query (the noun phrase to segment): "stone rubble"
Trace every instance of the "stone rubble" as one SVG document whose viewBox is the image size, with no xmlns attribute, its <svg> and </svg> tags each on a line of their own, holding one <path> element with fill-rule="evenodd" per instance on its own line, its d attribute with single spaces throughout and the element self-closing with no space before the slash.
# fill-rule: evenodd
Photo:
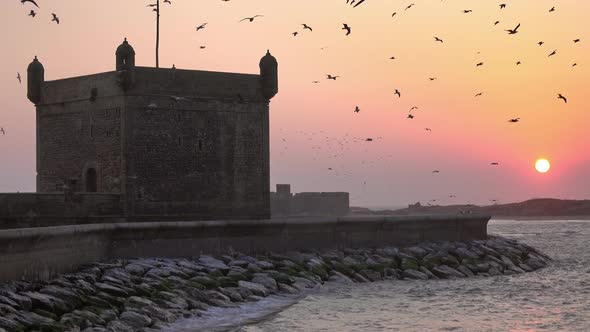
<svg viewBox="0 0 590 332">
<path fill-rule="evenodd" d="M 44 331 L 49 332 L 114 332 L 157 331 L 163 326 L 179 319 L 198 316 L 212 306 L 226 308 L 236 307 L 245 302 L 257 301 L 273 294 L 295 294 L 328 281 L 349 283 L 385 280 L 421 280 L 510 275 L 531 272 L 546 266 L 551 259 L 529 246 L 507 238 L 492 237 L 488 239 L 464 242 L 425 243 L 405 248 L 353 249 L 303 252 L 268 253 L 254 257 L 239 253 L 216 256 L 204 255 L 191 259 L 141 259 L 119 260 L 85 266 L 75 273 L 66 274 L 47 282 L 30 282 L 18 281 L 0 285 L 0 332 Z"/>
</svg>

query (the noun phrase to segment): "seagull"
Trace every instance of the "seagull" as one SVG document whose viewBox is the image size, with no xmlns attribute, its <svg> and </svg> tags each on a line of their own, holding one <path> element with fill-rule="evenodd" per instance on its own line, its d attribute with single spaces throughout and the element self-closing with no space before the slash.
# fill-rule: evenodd
<svg viewBox="0 0 590 332">
<path fill-rule="evenodd" d="M 359 107 L 357 106 L 356 105 L 354 112 L 355 113 L 359 113 L 361 111 Z"/>
<path fill-rule="evenodd" d="M 517 61 L 516 64 L 516 65 L 520 65 L 523 63 L 521 61 Z"/>
<path fill-rule="evenodd" d="M 441 172 L 439 170 L 435 170 L 431 172 L 434 174 L 437 174 Z"/>
<path fill-rule="evenodd" d="M 435 38 L 434 36 L 435 41 L 442 43 L 444 43 L 443 40 L 435 36 Z"/>
<path fill-rule="evenodd" d="M 28 15 L 29 16 L 33 17 L 33 19 L 36 15 L 36 12 L 33 10 L 32 9 Z"/>
<path fill-rule="evenodd" d="M 508 34 L 517 34 L 518 32 L 518 28 L 520 27 L 520 23 L 513 29 L 504 30 L 508 32 Z"/>
<path fill-rule="evenodd" d="M 21 3 L 24 4 L 27 2 L 29 2 L 36 6 L 38 8 L 39 8 L 38 4 L 33 0 L 21 0 Z"/>
<path fill-rule="evenodd" d="M 347 32 L 346 31 L 346 36 L 350 35 L 351 33 L 351 28 L 345 23 L 343 23 L 343 26 L 342 30 L 346 30 Z"/>
<path fill-rule="evenodd" d="M 413 106 L 408 112 L 412 112 L 414 110 L 418 110 L 418 107 L 417 106 Z"/>
<path fill-rule="evenodd" d="M 474 96 L 477 97 L 484 95 L 483 94 L 483 92 L 479 92 L 481 93 L 478 93 Z"/>
<path fill-rule="evenodd" d="M 21 78 L 21 76 L 19 72 L 17 72 L 17 77 L 16 77 L 19 82 L 20 85 L 22 83 Z"/>
<path fill-rule="evenodd" d="M 401 92 L 397 89 L 396 88 L 394 93 L 396 96 L 397 94 L 400 99 L 401 97 Z"/>
<path fill-rule="evenodd" d="M 204 23 L 196 27 L 196 31 L 198 31 L 204 29 L 208 23 Z"/>
<path fill-rule="evenodd" d="M 198 48 L 203 49 L 207 48 L 205 47 L 207 46 L 202 45 Z"/>
<path fill-rule="evenodd" d="M 500 9 L 502 9 L 506 8 L 506 4 L 501 4 L 499 5 Z"/>
<path fill-rule="evenodd" d="M 413 3 L 411 4 L 404 9 L 407 10 L 416 5 Z"/>
<path fill-rule="evenodd" d="M 0 127 L 0 132 L 4 135 L 5 135 L 5 131 L 3 127 Z"/>
<path fill-rule="evenodd" d="M 555 7 L 553 7 L 548 11 L 550 12 L 554 12 L 555 11 Z"/>
<path fill-rule="evenodd" d="M 370 142 L 374 141 L 373 140 L 372 138 L 366 138 L 365 141 Z"/>
<path fill-rule="evenodd" d="M 164 0 L 163 2 L 165 3 L 172 4 L 170 0 Z"/>
<path fill-rule="evenodd" d="M 539 41 L 537 44 L 540 46 L 541 46 L 545 43 L 543 41 Z"/>
<path fill-rule="evenodd" d="M 514 123 L 518 123 L 520 120 L 520 118 L 513 118 L 511 119 L 507 122 Z"/>
<path fill-rule="evenodd" d="M 392 17 L 394 17 L 397 13 L 398 12 L 394 12 L 391 16 Z"/>
<path fill-rule="evenodd" d="M 493 162 L 489 165 L 496 166 L 500 165 L 499 164 L 498 162 Z"/>
<path fill-rule="evenodd" d="M 556 55 L 557 51 L 558 50 L 555 50 L 549 54 L 548 57 L 550 57 Z"/>
<path fill-rule="evenodd" d="M 328 80 L 335 80 L 340 76 L 333 76 L 329 74 L 326 75 Z"/>
<path fill-rule="evenodd" d="M 495 20 L 494 25 L 498 25 L 500 22 L 501 21 L 496 21 Z"/>
<path fill-rule="evenodd" d="M 312 81 L 313 84 L 317 84 L 321 82 L 319 81 Z"/>
<path fill-rule="evenodd" d="M 306 24 L 302 24 L 304 30 L 307 29 L 311 31 L 313 31 L 311 27 Z"/>
<path fill-rule="evenodd" d="M 299 33 L 296 31 L 291 34 L 295 37 L 296 37 Z"/>
<path fill-rule="evenodd" d="M 53 19 L 52 17 L 52 21 L 55 21 L 58 25 L 60 21 L 59 22 L 59 17 L 56 17 L 58 16 L 54 13 L 52 13 Z"/>
<path fill-rule="evenodd" d="M 396 56 L 392 56 L 388 59 L 393 60 L 397 59 L 394 57 Z"/>
<path fill-rule="evenodd" d="M 562 99 L 566 104 L 567 102 L 566 96 L 565 98 L 562 94 L 558 94 L 558 99 Z"/>
<path fill-rule="evenodd" d="M 463 13 L 470 13 L 473 11 L 471 10 L 463 10 Z"/>
<path fill-rule="evenodd" d="M 579 64 L 575 63 L 571 65 L 573 66 L 571 67 L 575 67 Z"/>
<path fill-rule="evenodd" d="M 574 39 L 573 41 L 574 43 L 578 43 L 582 40 L 578 39 Z"/>
<path fill-rule="evenodd" d="M 248 17 L 241 19 L 243 20 L 238 21 L 241 22 L 247 20 L 249 20 L 249 22 L 253 22 L 255 18 L 259 17 L 263 17 L 263 15 L 256 15 L 252 17 Z"/>
<path fill-rule="evenodd" d="M 433 130 L 430 128 L 425 128 L 425 130 L 430 132 Z"/>
<path fill-rule="evenodd" d="M 414 115 L 410 114 L 408 114 L 407 118 L 410 119 L 414 119 Z"/>
<path fill-rule="evenodd" d="M 437 80 L 437 77 L 430 77 L 429 80 L 432 81 Z"/>
<path fill-rule="evenodd" d="M 484 62 L 480 62 L 476 64 L 476 67 L 483 66 L 484 64 Z"/>
</svg>

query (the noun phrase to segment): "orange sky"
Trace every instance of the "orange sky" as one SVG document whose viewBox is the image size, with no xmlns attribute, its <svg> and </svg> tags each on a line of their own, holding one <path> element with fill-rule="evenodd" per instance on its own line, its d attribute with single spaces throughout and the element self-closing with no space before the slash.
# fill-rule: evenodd
<svg viewBox="0 0 590 332">
<path fill-rule="evenodd" d="M 490 199 L 509 201 L 538 197 L 589 198 L 590 156 L 587 140 L 590 102 L 586 95 L 590 76 L 590 46 L 589 1 L 509 0 L 500 1 L 444 0 L 370 0 L 354 10 L 342 0 L 311 0 L 289 1 L 265 0 L 173 0 L 173 6 L 162 4 L 160 66 L 167 67 L 258 73 L 258 61 L 268 47 L 279 62 L 280 92 L 271 102 L 271 183 L 292 183 L 294 191 L 350 191 L 353 205 L 400 205 L 420 201 L 489 203 Z M 114 70 L 114 51 L 125 36 L 136 49 L 138 66 L 154 66 L 154 17 L 143 0 L 105 0 L 101 1 L 39 0 L 36 19 L 26 15 L 33 6 L 16 0 L 5 0 L 0 3 L 2 49 L 0 71 L 0 125 L 7 133 L 0 137 L 0 191 L 35 191 L 35 107 L 26 98 L 26 67 L 36 54 L 45 66 L 47 80 Z M 543 176 L 534 171 L 534 160 L 544 156 L 552 162 L 552 170 Z M 257 14 L 265 15 L 253 23 L 236 21 Z M 411 106 L 419 106 L 415 119 L 405 119 Z M 346 21 L 353 29 L 347 38 L 340 27 Z M 503 32 L 519 23 L 521 27 L 515 36 Z M 60 17 L 61 25 L 49 22 L 53 11 Z M 325 74 L 341 75 L 337 81 L 326 81 Z M 315 31 L 302 31 L 300 23 L 308 23 Z M 558 92 L 568 97 L 568 105 L 557 99 Z M 194 26 L 207 22 L 206 29 L 196 32 Z M 24 78 L 22 86 L 15 79 L 17 70 Z M 521 123 L 509 124 L 507 119 L 521 117 Z M 366 137 L 377 138 L 372 143 L 358 140 Z M 392 95 L 395 88 L 401 90 L 402 98 Z M 434 35 L 444 39 L 444 44 L 434 42 Z M 500 2 L 507 2 L 507 9 L 499 10 Z M 557 55 L 549 59 L 547 55 L 556 48 Z M 358 115 L 352 112 L 357 105 L 362 109 Z M 474 13 L 462 14 L 462 9 L 472 9 Z M 492 161 L 500 162 L 500 167 L 490 167 Z M 412 2 L 416 4 L 410 10 L 403 9 Z"/>
</svg>

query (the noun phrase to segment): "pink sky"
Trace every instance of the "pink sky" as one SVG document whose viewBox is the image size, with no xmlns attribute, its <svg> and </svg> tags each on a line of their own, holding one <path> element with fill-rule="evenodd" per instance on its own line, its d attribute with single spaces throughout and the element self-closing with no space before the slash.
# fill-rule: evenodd
<svg viewBox="0 0 590 332">
<path fill-rule="evenodd" d="M 294 191 L 350 191 L 353 205 L 392 206 L 435 199 L 444 204 L 456 202 L 489 203 L 492 198 L 505 202 L 538 197 L 589 198 L 590 154 L 587 141 L 590 102 L 586 95 L 590 76 L 590 26 L 587 21 L 590 1 L 508 0 L 506 9 L 499 10 L 499 1 L 435 0 L 391 1 L 368 0 L 354 10 L 342 0 L 313 0 L 291 1 L 263 0 L 199 1 L 175 0 L 172 6 L 162 4 L 160 66 L 165 67 L 258 73 L 258 61 L 268 48 L 279 61 L 280 93 L 271 101 L 271 183 L 291 183 Z M 14 0 L 0 2 L 1 23 L 0 38 L 4 44 L 0 69 L 0 125 L 7 133 L 0 137 L 0 191 L 35 191 L 35 114 L 33 105 L 26 98 L 26 67 L 36 54 L 45 66 L 47 80 L 114 70 L 115 50 L 125 36 L 135 48 L 139 66 L 154 66 L 154 16 L 146 6 L 151 1 L 135 0 L 74 1 L 70 0 L 38 0 L 41 9 Z M 543 176 L 534 171 L 534 161 L 541 156 L 552 161 L 552 170 Z M 265 15 L 252 23 L 237 23 L 240 18 L 257 14 Z M 415 119 L 405 119 L 411 106 L 419 106 Z M 509 36 L 504 30 L 520 24 L 519 34 Z M 340 28 L 345 21 L 353 28 L 348 38 Z M 60 17 L 61 25 L 50 22 L 52 11 Z M 326 81 L 325 74 L 341 75 L 337 81 Z M 558 92 L 568 97 L 568 105 L 557 99 Z M 308 23 L 315 31 L 303 31 L 300 23 Z M 195 26 L 208 22 L 206 29 L 196 32 Z M 507 119 L 521 117 L 521 123 L 509 124 Z M 33 8 L 39 13 L 34 19 L 26 15 Z M 16 81 L 16 71 L 24 77 L 22 86 Z M 401 90 L 402 98 L 392 95 L 395 88 Z M 434 35 L 444 39 L 444 44 L 434 42 Z M 416 5 L 407 11 L 403 9 L 413 1 Z M 474 13 L 462 14 L 462 9 L 472 9 Z M 547 58 L 555 48 L 558 55 Z M 352 112 L 357 104 L 362 112 Z M 499 168 L 488 165 L 499 161 Z M 371 136 L 373 142 L 360 141 Z"/>
</svg>

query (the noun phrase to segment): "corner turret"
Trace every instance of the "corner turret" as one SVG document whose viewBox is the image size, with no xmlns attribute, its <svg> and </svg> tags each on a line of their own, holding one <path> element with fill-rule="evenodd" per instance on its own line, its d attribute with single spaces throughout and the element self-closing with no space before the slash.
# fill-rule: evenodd
<svg viewBox="0 0 590 332">
<path fill-rule="evenodd" d="M 30 101 L 35 104 L 39 103 L 41 99 L 42 89 L 42 85 L 44 82 L 44 68 L 42 64 L 38 60 L 36 56 L 35 56 L 34 60 L 30 63 L 27 69 L 27 96 Z"/>
<path fill-rule="evenodd" d="M 272 56 L 267 49 L 267 53 L 260 61 L 260 71 L 262 92 L 264 97 L 270 100 L 272 98 L 278 93 L 278 63 L 276 59 Z"/>
<path fill-rule="evenodd" d="M 122 44 L 117 48 L 116 53 L 116 70 L 118 71 L 132 69 L 135 67 L 135 52 L 132 46 L 128 42 L 126 38 L 125 38 Z"/>
</svg>

